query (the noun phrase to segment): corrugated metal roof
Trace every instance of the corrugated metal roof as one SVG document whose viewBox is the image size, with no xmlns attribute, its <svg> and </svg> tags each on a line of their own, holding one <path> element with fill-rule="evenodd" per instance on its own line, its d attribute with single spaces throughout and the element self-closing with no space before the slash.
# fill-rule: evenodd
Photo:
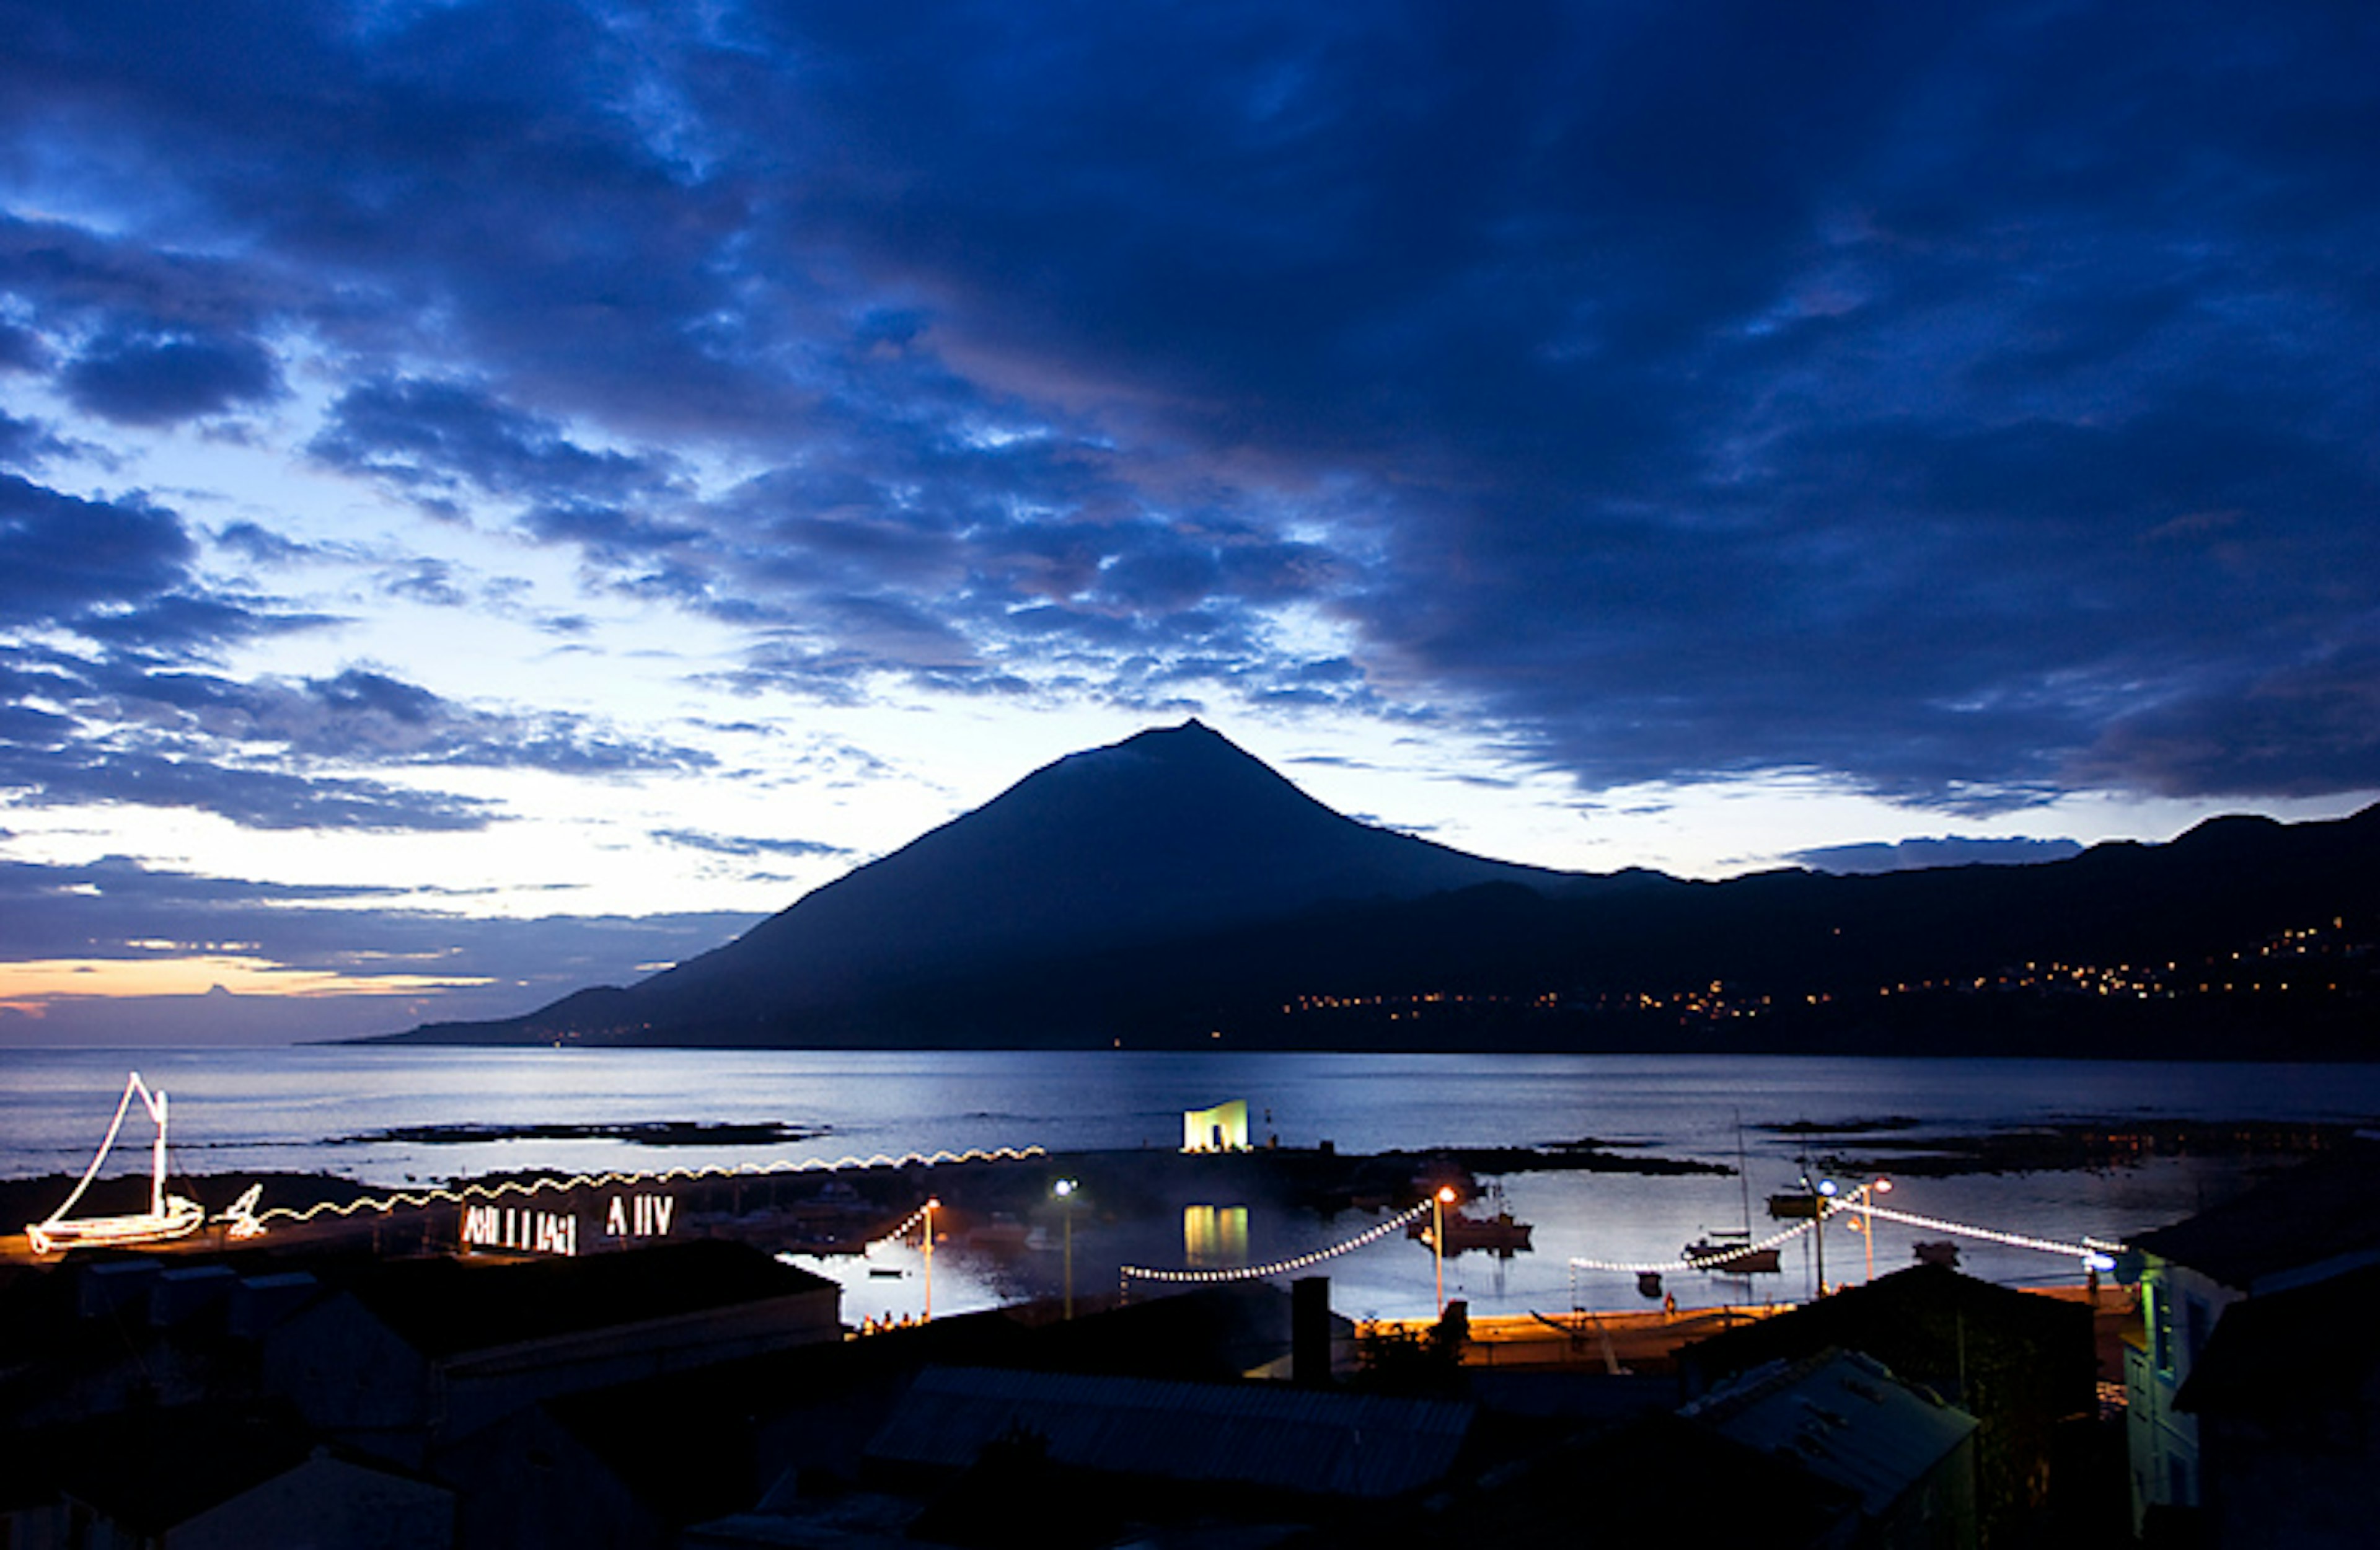
<svg viewBox="0 0 2380 1550">
<path fill-rule="evenodd" d="M 1468 1404 L 1291 1388 L 1262 1384 L 1220 1385 L 965 1368 L 929 1368 L 918 1376 L 868 1450 L 880 1459 L 958 1469 L 973 1463 L 990 1441 L 1021 1430 L 1045 1438 L 1051 1461 L 1100 1471 L 1189 1481 L 1225 1482 L 1336 1496 L 1383 1497 L 1427 1485 L 1450 1470 L 1475 1413 Z"/>
<path fill-rule="evenodd" d="M 1789 1367 L 1758 1370 L 1683 1411 L 1732 1439 L 1799 1462 L 1815 1475 L 1855 1490 L 1869 1515 L 1881 1514 L 1970 1435 L 1978 1424 L 1974 1418 L 1898 1379 L 1881 1364 L 1856 1352 L 1831 1351 Z"/>
</svg>

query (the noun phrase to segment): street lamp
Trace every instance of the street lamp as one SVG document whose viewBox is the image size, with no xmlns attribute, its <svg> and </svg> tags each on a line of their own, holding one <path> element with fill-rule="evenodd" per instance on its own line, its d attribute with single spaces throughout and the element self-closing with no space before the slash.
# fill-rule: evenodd
<svg viewBox="0 0 2380 1550">
<path fill-rule="evenodd" d="M 1456 1200 L 1456 1193 L 1451 1186 L 1440 1186 L 1432 1196 L 1433 1221 L 1432 1239 L 1436 1289 L 1437 1312 L 1442 1319 L 1445 1312 L 1445 1302 L 1443 1283 L 1444 1235 L 1444 1207 Z"/>
<path fill-rule="evenodd" d="M 940 1205 L 938 1198 L 929 1197 L 922 1208 L 924 1222 L 924 1318 L 929 1323 L 932 1317 L 933 1261 L 935 1232 L 934 1215 Z"/>
<path fill-rule="evenodd" d="M 1865 1241 L 1866 1269 L 1865 1280 L 1872 1283 L 1874 1277 L 1874 1217 L 1868 1209 L 1874 1194 L 1889 1193 L 1893 1187 L 1890 1180 L 1879 1177 L 1862 1186 L 1855 1193 L 1861 1216 L 1858 1223 Z"/>
<path fill-rule="evenodd" d="M 1815 1245 L 1817 1293 L 1821 1299 L 1828 1293 L 1824 1264 L 1824 1228 L 1829 1206 L 1839 1188 L 1832 1180 L 1822 1180 L 1815 1187 L 1817 1199 L 1813 1236 Z"/>
<path fill-rule="evenodd" d="M 1063 1290 L 1062 1317 L 1070 1321 L 1073 1315 L 1072 1199 L 1079 1188 L 1078 1182 L 1070 1177 L 1055 1180 L 1051 1187 L 1052 1195 L 1060 1201 L 1062 1209 L 1063 1257 Z"/>
</svg>

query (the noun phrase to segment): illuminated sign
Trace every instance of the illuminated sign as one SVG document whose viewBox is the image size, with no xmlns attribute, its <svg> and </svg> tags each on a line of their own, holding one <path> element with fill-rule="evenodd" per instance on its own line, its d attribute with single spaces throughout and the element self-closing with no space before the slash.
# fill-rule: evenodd
<svg viewBox="0 0 2380 1550">
<path fill-rule="evenodd" d="M 675 1204 L 674 1197 L 666 1195 L 640 1194 L 628 1196 L 614 1195 L 611 1198 L 606 1216 L 605 1232 L 610 1236 L 640 1238 L 666 1236 L 669 1232 Z"/>
<path fill-rule="evenodd" d="M 462 1231 L 463 1243 L 470 1246 L 562 1255 L 576 1255 L 578 1239 L 577 1218 L 573 1214 L 492 1205 L 474 1205 L 466 1207 Z"/>
<path fill-rule="evenodd" d="M 580 1234 L 577 1213 L 491 1205 L 467 1205 L 462 1223 L 462 1241 L 467 1246 L 568 1256 L 579 1253 Z M 674 1216 L 675 1199 L 666 1194 L 612 1194 L 603 1210 L 603 1235 L 616 1239 L 663 1238 L 670 1233 Z"/>
</svg>

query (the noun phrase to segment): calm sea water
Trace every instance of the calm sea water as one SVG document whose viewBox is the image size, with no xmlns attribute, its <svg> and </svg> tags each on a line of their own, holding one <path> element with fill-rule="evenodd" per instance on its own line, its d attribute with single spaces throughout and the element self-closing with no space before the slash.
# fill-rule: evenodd
<svg viewBox="0 0 2380 1550">
<path fill-rule="evenodd" d="M 90 1161 L 130 1068 L 172 1096 L 172 1165 L 178 1173 L 266 1169 L 334 1173 L 392 1187 L 512 1169 L 640 1169 L 1038 1144 L 1052 1151 L 1177 1144 L 1182 1110 L 1245 1097 L 1254 1135 L 1356 1151 L 1597 1139 L 1733 1166 L 1743 1148 L 1756 1232 L 1768 1230 L 1759 1202 L 1799 1177 L 1805 1142 L 1771 1127 L 1908 1119 L 1919 1138 L 2046 1122 L 2162 1117 L 2370 1122 L 2380 1118 L 2380 1067 L 1705 1057 L 1603 1057 L 513 1050 L 325 1048 L 0 1051 L 0 1177 L 78 1172 Z M 1570 1269 L 1570 1258 L 1665 1259 L 1703 1230 L 1743 1226 L 1745 1187 L 1735 1178 L 1528 1173 L 1499 1181 L 1512 1210 L 1536 1226 L 1535 1251 L 1504 1262 L 1473 1253 L 1448 1261 L 1449 1290 L 1485 1313 L 1625 1306 L 1637 1295 L 1631 1278 Z M 1913 1212 L 2064 1241 L 2130 1236 L 2236 1191 L 2250 1170 L 2234 1160 L 2167 1159 L 2111 1171 L 1906 1181 L 1892 1202 Z M 611 1125 L 641 1121 L 778 1121 L 816 1138 L 769 1146 L 654 1148 L 609 1140 L 488 1139 L 442 1145 L 365 1138 L 412 1126 Z M 1336 1306 L 1352 1315 L 1415 1314 L 1432 1305 L 1430 1255 L 1400 1237 L 1330 1262 Z M 1116 1263 L 1184 1264 L 1183 1224 L 1112 1221 L 1088 1208 L 1075 1240 L 1079 1287 L 1111 1288 Z M 1049 1290 L 1056 1254 L 972 1255 L 954 1250 L 937 1257 L 938 1313 Z M 849 1315 L 915 1311 L 923 1296 L 916 1253 L 887 1245 L 867 1261 L 820 1262 L 846 1283 Z M 1258 1210 L 1248 1217 L 1247 1254 L 1261 1263 L 1342 1241 L 1378 1218 Z M 2074 1278 L 2074 1263 L 2024 1251 L 1968 1245 L 1966 1268 L 2002 1282 Z M 1754 1283 L 1757 1295 L 1802 1296 L 1815 1273 L 1804 1242 L 1789 1249 L 1785 1274 Z M 1745 1295 L 1743 1284 L 1686 1275 L 1668 1283 L 1688 1307 Z M 1855 1232 L 1829 1230 L 1828 1277 L 1865 1274 L 1866 1249 Z M 1908 1264 L 1913 1231 L 1884 1226 L 1874 1247 L 1878 1273 Z M 128 1126 L 121 1165 L 136 1169 L 148 1131 Z"/>
</svg>

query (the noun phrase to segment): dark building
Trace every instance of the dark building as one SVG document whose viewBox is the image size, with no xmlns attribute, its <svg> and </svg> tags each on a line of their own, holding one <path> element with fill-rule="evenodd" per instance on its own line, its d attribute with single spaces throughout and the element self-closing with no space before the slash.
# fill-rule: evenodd
<svg viewBox="0 0 2380 1550">
<path fill-rule="evenodd" d="M 839 1338 L 839 1286 L 749 1246 L 722 1240 L 696 1240 L 656 1248 L 575 1258 L 480 1263 L 442 1257 L 379 1265 L 283 1319 L 262 1339 L 262 1387 L 289 1399 L 323 1433 L 391 1459 L 420 1465 L 444 1446 L 542 1399 Z"/>
<path fill-rule="evenodd" d="M 250 1550 L 259 1546 L 321 1546 L 346 1550 L 443 1550 L 454 1543 L 455 1497 L 445 1484 L 322 1441 L 293 1411 L 273 1405 L 204 1404 L 143 1409 L 11 1439 L 7 1469 L 17 1484 L 0 1503 L 0 1544 L 29 1546 L 140 1546 L 146 1550 Z"/>
<path fill-rule="evenodd" d="M 861 1472 L 866 1447 L 919 1369 L 931 1362 L 998 1362 L 1017 1358 L 1036 1334 L 1001 1311 L 961 1315 L 861 1338 L 817 1344 L 541 1400 L 458 1441 L 435 1460 L 436 1471 L 461 1493 L 463 1544 L 528 1550 L 670 1546 L 692 1524 L 747 1510 L 764 1499 L 822 1492 L 840 1496 Z"/>
<path fill-rule="evenodd" d="M 2363 1141 L 2277 1176 L 2230 1201 L 2132 1240 L 2139 1255 L 2143 1322 L 2137 1341 L 2126 1353 L 2129 1450 L 2136 1530 L 2190 1536 L 2198 1531 L 2189 1520 L 2212 1503 L 2208 1477 L 2225 1472 L 2211 1462 L 2203 1418 L 2223 1413 L 2233 1438 L 2255 1451 L 2263 1447 L 2240 1405 L 2248 1393 L 2236 1374 L 2203 1390 L 2198 1409 L 2179 1402 L 2222 1328 L 2258 1301 L 2313 1288 L 2380 1264 L 2380 1144 Z M 2351 1354 L 2359 1338 L 2349 1323 L 2302 1330 L 2303 1344 L 2289 1363 L 2294 1375 L 2327 1362 L 2333 1340 Z M 2262 1314 L 2249 1321 L 2249 1345 L 2276 1350 L 2275 1322 Z M 2237 1512 L 2226 1512 L 2227 1532 L 2252 1535 L 2237 1543 L 2265 1543 Z M 2350 1490 L 2349 1481 L 2332 1477 L 2325 1487 L 2335 1494 Z M 2312 1377 L 2293 1375 L 2277 1381 L 2316 1383 Z"/>
<path fill-rule="evenodd" d="M 2195 1417 L 2200 1430 L 2204 1539 L 2213 1545 L 2338 1550 L 2372 1544 L 2380 1532 L 2380 1265 L 2247 1299 L 2225 1311 L 2176 1399 L 2179 1411 Z"/>
<path fill-rule="evenodd" d="M 1829 1350 L 1794 1362 L 1779 1362 L 1744 1374 L 1685 1408 L 1681 1414 L 1734 1441 L 1779 1459 L 1851 1495 L 1856 1544 L 1876 1550 L 1973 1550 L 1979 1539 L 1975 1493 L 1974 1418 L 1924 1389 L 1902 1382 L 1880 1363 L 1856 1352 Z"/>
<path fill-rule="evenodd" d="M 1688 1396 L 1699 1397 L 1728 1378 L 1768 1362 L 1802 1361 L 1831 1348 L 1860 1352 L 1880 1362 L 1903 1381 L 1921 1385 L 1975 1418 L 1976 1500 L 1985 1544 L 2033 1543 L 2058 1489 L 2081 1494 L 2086 1482 L 2055 1480 L 2056 1463 L 2070 1455 L 2069 1435 L 2095 1416 L 2097 1361 L 2091 1312 L 2087 1306 L 2001 1288 L 1937 1265 L 1920 1265 L 1682 1349 L 1678 1361 Z"/>
</svg>

